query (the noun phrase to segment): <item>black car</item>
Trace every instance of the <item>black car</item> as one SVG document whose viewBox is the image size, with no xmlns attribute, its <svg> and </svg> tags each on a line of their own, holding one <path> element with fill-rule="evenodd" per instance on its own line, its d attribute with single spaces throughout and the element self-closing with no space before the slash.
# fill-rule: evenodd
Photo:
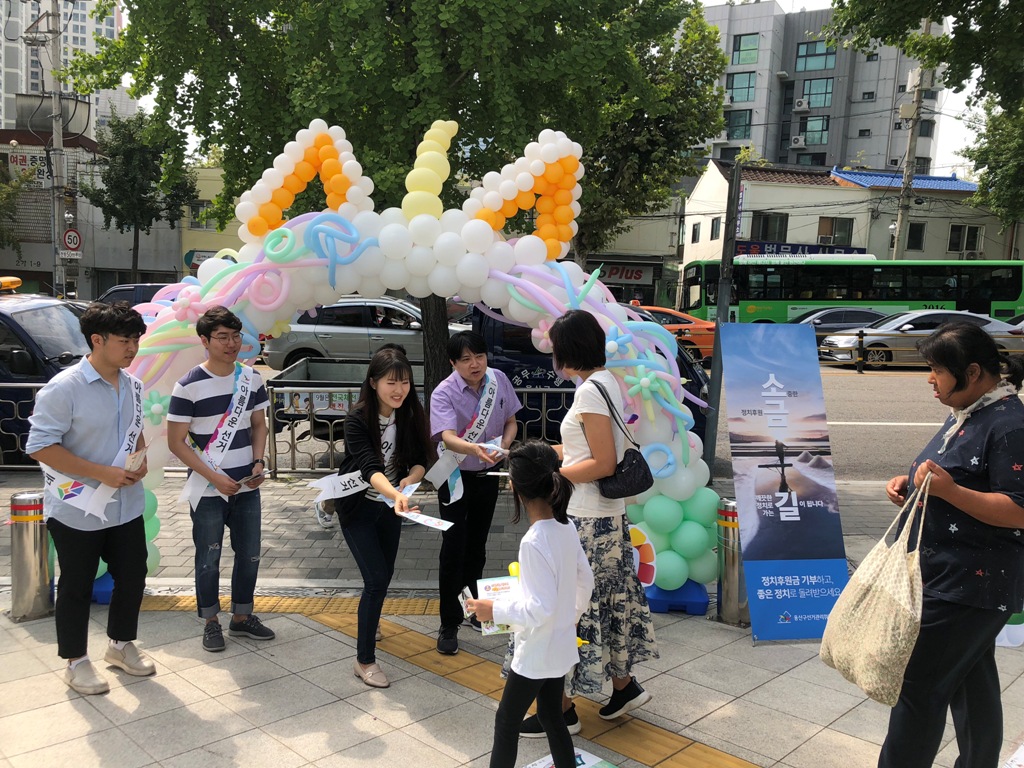
<svg viewBox="0 0 1024 768">
<path fill-rule="evenodd" d="M 156 293 L 163 288 L 167 287 L 168 283 L 142 283 L 138 284 L 125 284 L 114 286 L 103 293 L 97 300 L 102 303 L 111 304 L 122 301 L 127 301 L 130 305 L 134 306 L 152 301 Z"/>
<path fill-rule="evenodd" d="M 864 307 L 849 307 L 845 308 L 820 308 L 806 312 L 789 320 L 790 324 L 805 324 L 813 326 L 816 336 L 821 337 L 853 328 L 860 328 L 886 316 L 887 313 Z"/>
</svg>

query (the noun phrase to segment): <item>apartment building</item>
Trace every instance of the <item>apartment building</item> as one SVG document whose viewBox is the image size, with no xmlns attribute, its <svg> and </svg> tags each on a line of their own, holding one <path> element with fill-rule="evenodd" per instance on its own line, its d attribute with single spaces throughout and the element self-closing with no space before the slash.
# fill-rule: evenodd
<svg viewBox="0 0 1024 768">
<path fill-rule="evenodd" d="M 902 170 L 908 144 L 910 121 L 900 117 L 900 106 L 911 104 L 914 87 L 913 74 L 920 66 L 896 48 L 884 47 L 868 55 L 841 46 L 828 47 L 820 31 L 832 18 L 832 9 L 786 13 L 777 2 L 753 0 L 749 3 L 706 6 L 705 18 L 720 30 L 720 44 L 729 61 L 721 84 L 726 90 L 726 131 L 707 140 L 708 155 L 716 159 L 733 160 L 745 146 L 770 162 L 822 168 L 850 166 Z M 941 117 L 943 94 L 929 71 L 924 71 L 923 102 L 915 158 L 917 173 L 931 173 Z M 933 25 L 936 35 L 943 30 Z"/>
</svg>

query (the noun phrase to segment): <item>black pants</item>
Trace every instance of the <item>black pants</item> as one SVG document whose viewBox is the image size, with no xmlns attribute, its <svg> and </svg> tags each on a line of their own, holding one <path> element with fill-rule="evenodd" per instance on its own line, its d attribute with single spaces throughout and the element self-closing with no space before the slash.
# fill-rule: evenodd
<svg viewBox="0 0 1024 768">
<path fill-rule="evenodd" d="M 139 517 L 121 525 L 94 531 L 84 531 L 72 528 L 52 518 L 46 524 L 53 539 L 60 570 L 55 608 L 55 619 L 59 656 L 68 660 L 87 655 L 89 617 L 94 582 L 100 558 L 106 562 L 114 584 L 108 613 L 107 634 L 111 640 L 131 641 L 137 638 L 138 617 L 144 592 L 147 570 L 147 550 L 143 517 Z"/>
<path fill-rule="evenodd" d="M 389 585 L 394 573 L 401 533 L 401 519 L 385 503 L 363 499 L 352 513 L 350 522 L 341 528 L 344 538 L 360 570 L 364 585 L 358 608 L 357 632 L 357 660 L 364 665 L 375 662 L 375 632 L 378 625 Z"/>
<path fill-rule="evenodd" d="M 921 631 L 906 671 L 899 701 L 891 712 L 888 733 L 879 757 L 878 768 L 930 768 L 941 744 L 947 707 L 951 709 L 960 754 L 955 764 L 956 768 L 997 768 L 1002 739 L 1002 713 L 1000 691 L 995 655 L 995 639 L 1008 618 L 1008 613 L 952 603 L 925 595 L 923 605 Z"/>
<path fill-rule="evenodd" d="M 510 669 L 495 719 L 495 732 L 489 768 L 513 768 L 516 764 L 520 726 L 532 702 L 537 700 L 537 716 L 546 733 L 553 760 L 554 768 L 576 768 L 575 753 L 572 741 L 562 713 L 562 694 L 564 686 L 564 677 L 545 679 L 534 679 L 521 676 Z"/>
<path fill-rule="evenodd" d="M 462 623 L 464 616 L 458 596 L 464 586 L 468 586 L 476 598 L 477 594 L 476 580 L 481 578 L 486 561 L 486 544 L 498 495 L 498 477 L 484 475 L 485 470 L 479 473 L 462 472 L 464 490 L 462 498 L 452 504 L 446 504 L 449 497 L 447 485 L 438 490 L 441 518 L 455 524 L 443 533 L 439 559 L 439 588 L 441 625 L 447 627 L 454 627 Z"/>
</svg>

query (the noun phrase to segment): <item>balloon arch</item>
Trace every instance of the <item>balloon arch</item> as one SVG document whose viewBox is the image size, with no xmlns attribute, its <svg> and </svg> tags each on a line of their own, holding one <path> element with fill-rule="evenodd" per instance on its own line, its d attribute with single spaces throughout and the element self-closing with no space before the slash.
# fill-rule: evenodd
<svg viewBox="0 0 1024 768">
<path fill-rule="evenodd" d="M 456 297 L 508 322 L 530 327 L 536 348 L 551 351 L 547 331 L 552 321 L 570 308 L 590 311 L 607 331 L 607 367 L 618 377 L 633 430 L 655 475 L 655 486 L 627 508 L 642 581 L 671 592 L 689 579 L 705 584 L 717 578 L 717 560 L 713 551 L 718 496 L 705 486 L 709 478 L 699 438 L 690 431 L 693 421 L 675 359 L 677 340 L 661 326 L 643 320 L 618 304 L 595 273 L 588 275 L 574 263 L 557 261 L 567 254 L 581 208 L 582 148 L 561 132 L 543 130 L 516 161 L 485 175 L 460 208 L 444 210 L 439 195 L 451 171 L 446 154 L 459 127 L 452 121 L 435 121 L 420 144 L 401 207 L 374 212 L 373 181 L 364 174 L 343 129 L 318 119 L 299 131 L 236 206 L 241 248 L 223 250 L 200 265 L 197 275 L 162 289 L 151 302 L 136 306 L 149 326 L 131 371 L 143 381 L 150 472 L 144 481 L 150 572 L 158 568 L 160 557 L 154 542 L 160 527 L 154 490 L 161 482 L 170 453 L 166 444 L 166 415 L 174 382 L 206 358 L 194 324 L 209 306 L 227 305 L 243 322 L 243 360 L 257 356 L 259 334 L 282 334 L 295 312 L 333 303 L 339 296 L 356 292 L 370 299 L 400 289 L 415 297 Z M 326 194 L 327 209 L 285 220 L 282 214 L 318 175 Z M 536 210 L 534 233 L 508 241 L 501 235 L 507 219 L 522 210 Z"/>
</svg>

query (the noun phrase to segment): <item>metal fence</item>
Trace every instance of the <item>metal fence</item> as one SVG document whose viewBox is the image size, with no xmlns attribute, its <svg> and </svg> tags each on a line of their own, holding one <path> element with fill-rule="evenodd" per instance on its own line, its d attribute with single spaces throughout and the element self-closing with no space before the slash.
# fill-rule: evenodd
<svg viewBox="0 0 1024 768">
<path fill-rule="evenodd" d="M 0 383 L 0 469 L 34 469 L 38 466 L 23 453 L 28 434 L 28 418 L 34 407 L 36 393 L 45 385 L 41 383 Z"/>
</svg>

